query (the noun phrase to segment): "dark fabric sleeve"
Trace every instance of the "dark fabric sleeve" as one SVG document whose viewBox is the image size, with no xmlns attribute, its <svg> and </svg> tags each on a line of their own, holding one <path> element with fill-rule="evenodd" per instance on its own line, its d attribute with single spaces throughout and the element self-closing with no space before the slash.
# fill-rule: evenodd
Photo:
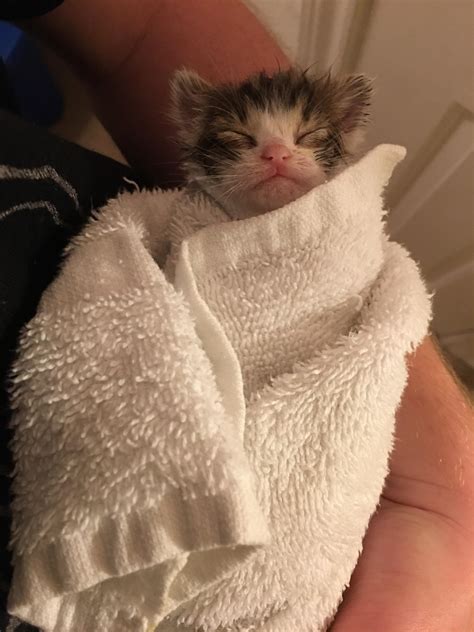
<svg viewBox="0 0 474 632">
<path fill-rule="evenodd" d="M 27 19 L 41 16 L 52 10 L 64 2 L 64 0 L 3 0 L 0 4 L 0 19 L 5 20 L 14 20 Z"/>
<path fill-rule="evenodd" d="M 86 150 L 52 135 L 46 131 L 0 110 L 0 632 L 27 632 L 34 629 L 26 624 L 20 624 L 11 619 L 6 612 L 6 599 L 10 578 L 10 561 L 7 546 L 9 538 L 9 476 L 12 465 L 8 448 L 9 436 L 8 426 L 10 414 L 7 391 L 8 374 L 21 328 L 34 314 L 42 293 L 57 273 L 65 245 L 81 228 L 93 209 L 97 209 L 123 189 L 134 190 L 128 180 L 141 183 L 140 178 L 128 167 L 96 153 Z"/>
</svg>

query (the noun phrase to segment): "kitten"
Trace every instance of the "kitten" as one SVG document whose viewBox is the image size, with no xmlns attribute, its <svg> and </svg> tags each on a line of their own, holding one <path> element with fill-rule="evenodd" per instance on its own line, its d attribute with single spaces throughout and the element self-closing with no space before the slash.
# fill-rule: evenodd
<svg viewBox="0 0 474 632">
<path fill-rule="evenodd" d="M 269 75 L 264 72 L 252 76 L 240 84 L 213 86 L 192 71 L 182 70 L 176 73 L 172 82 L 173 117 L 177 126 L 184 169 L 190 182 L 194 181 L 220 204 L 233 219 L 240 219 L 267 212 L 287 204 L 328 179 L 349 162 L 363 137 L 363 130 L 368 117 L 372 89 L 370 80 L 362 74 L 333 79 L 329 74 L 319 79 L 294 68 Z"/>
</svg>

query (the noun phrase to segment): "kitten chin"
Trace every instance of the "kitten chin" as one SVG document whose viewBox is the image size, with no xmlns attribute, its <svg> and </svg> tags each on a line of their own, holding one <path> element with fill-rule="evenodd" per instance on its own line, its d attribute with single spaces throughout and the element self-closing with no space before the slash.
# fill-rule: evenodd
<svg viewBox="0 0 474 632">
<path fill-rule="evenodd" d="M 282 207 L 300 197 L 312 189 L 329 180 L 323 172 L 320 177 L 312 180 L 304 184 L 295 182 L 287 179 L 278 177 L 269 179 L 252 189 L 244 191 L 237 198 L 226 197 L 225 192 L 220 196 L 218 191 L 214 189 L 213 194 L 214 199 L 225 209 L 229 216 L 235 219 L 243 219 L 262 214 L 275 210 Z"/>
<path fill-rule="evenodd" d="M 274 210 L 294 200 L 333 176 L 349 163 L 360 145 L 368 116 L 372 88 L 370 80 L 362 75 L 334 78 L 328 75 L 318 78 L 293 68 L 270 76 L 263 72 L 255 75 L 241 83 L 212 86 L 195 73 L 185 70 L 177 72 L 172 83 L 173 117 L 177 127 L 184 168 L 190 181 L 194 182 L 220 203 L 232 218 L 240 219 Z"/>
</svg>

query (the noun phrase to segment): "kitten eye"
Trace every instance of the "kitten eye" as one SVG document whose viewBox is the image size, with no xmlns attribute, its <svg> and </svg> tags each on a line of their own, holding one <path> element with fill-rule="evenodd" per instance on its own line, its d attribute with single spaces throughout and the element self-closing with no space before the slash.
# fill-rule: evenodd
<svg viewBox="0 0 474 632">
<path fill-rule="evenodd" d="M 256 147 L 257 143 L 255 139 L 249 134 L 236 130 L 230 129 L 222 132 L 219 135 L 223 140 L 236 142 L 240 143 L 244 143 L 248 146 L 252 147 Z"/>
<path fill-rule="evenodd" d="M 316 142 L 324 139 L 327 135 L 327 130 L 324 128 L 319 128 L 310 130 L 298 136 L 295 141 L 295 144 L 300 144 L 303 142 L 309 143 L 312 142 Z"/>
</svg>

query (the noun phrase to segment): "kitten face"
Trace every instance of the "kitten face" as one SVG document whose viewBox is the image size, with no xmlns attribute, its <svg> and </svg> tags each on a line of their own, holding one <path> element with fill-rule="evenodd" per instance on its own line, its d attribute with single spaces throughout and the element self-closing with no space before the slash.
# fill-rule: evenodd
<svg viewBox="0 0 474 632">
<path fill-rule="evenodd" d="M 338 168 L 345 164 L 362 137 L 361 132 L 368 116 L 371 88 L 369 80 L 363 76 L 352 76 L 342 80 L 309 77 L 295 69 L 269 75 L 261 73 L 238 85 L 212 86 L 190 71 L 178 71 L 172 83 L 173 112 L 183 155 L 183 164 L 190 179 L 196 181 L 235 218 L 248 217 L 281 207 L 327 180 Z"/>
</svg>

